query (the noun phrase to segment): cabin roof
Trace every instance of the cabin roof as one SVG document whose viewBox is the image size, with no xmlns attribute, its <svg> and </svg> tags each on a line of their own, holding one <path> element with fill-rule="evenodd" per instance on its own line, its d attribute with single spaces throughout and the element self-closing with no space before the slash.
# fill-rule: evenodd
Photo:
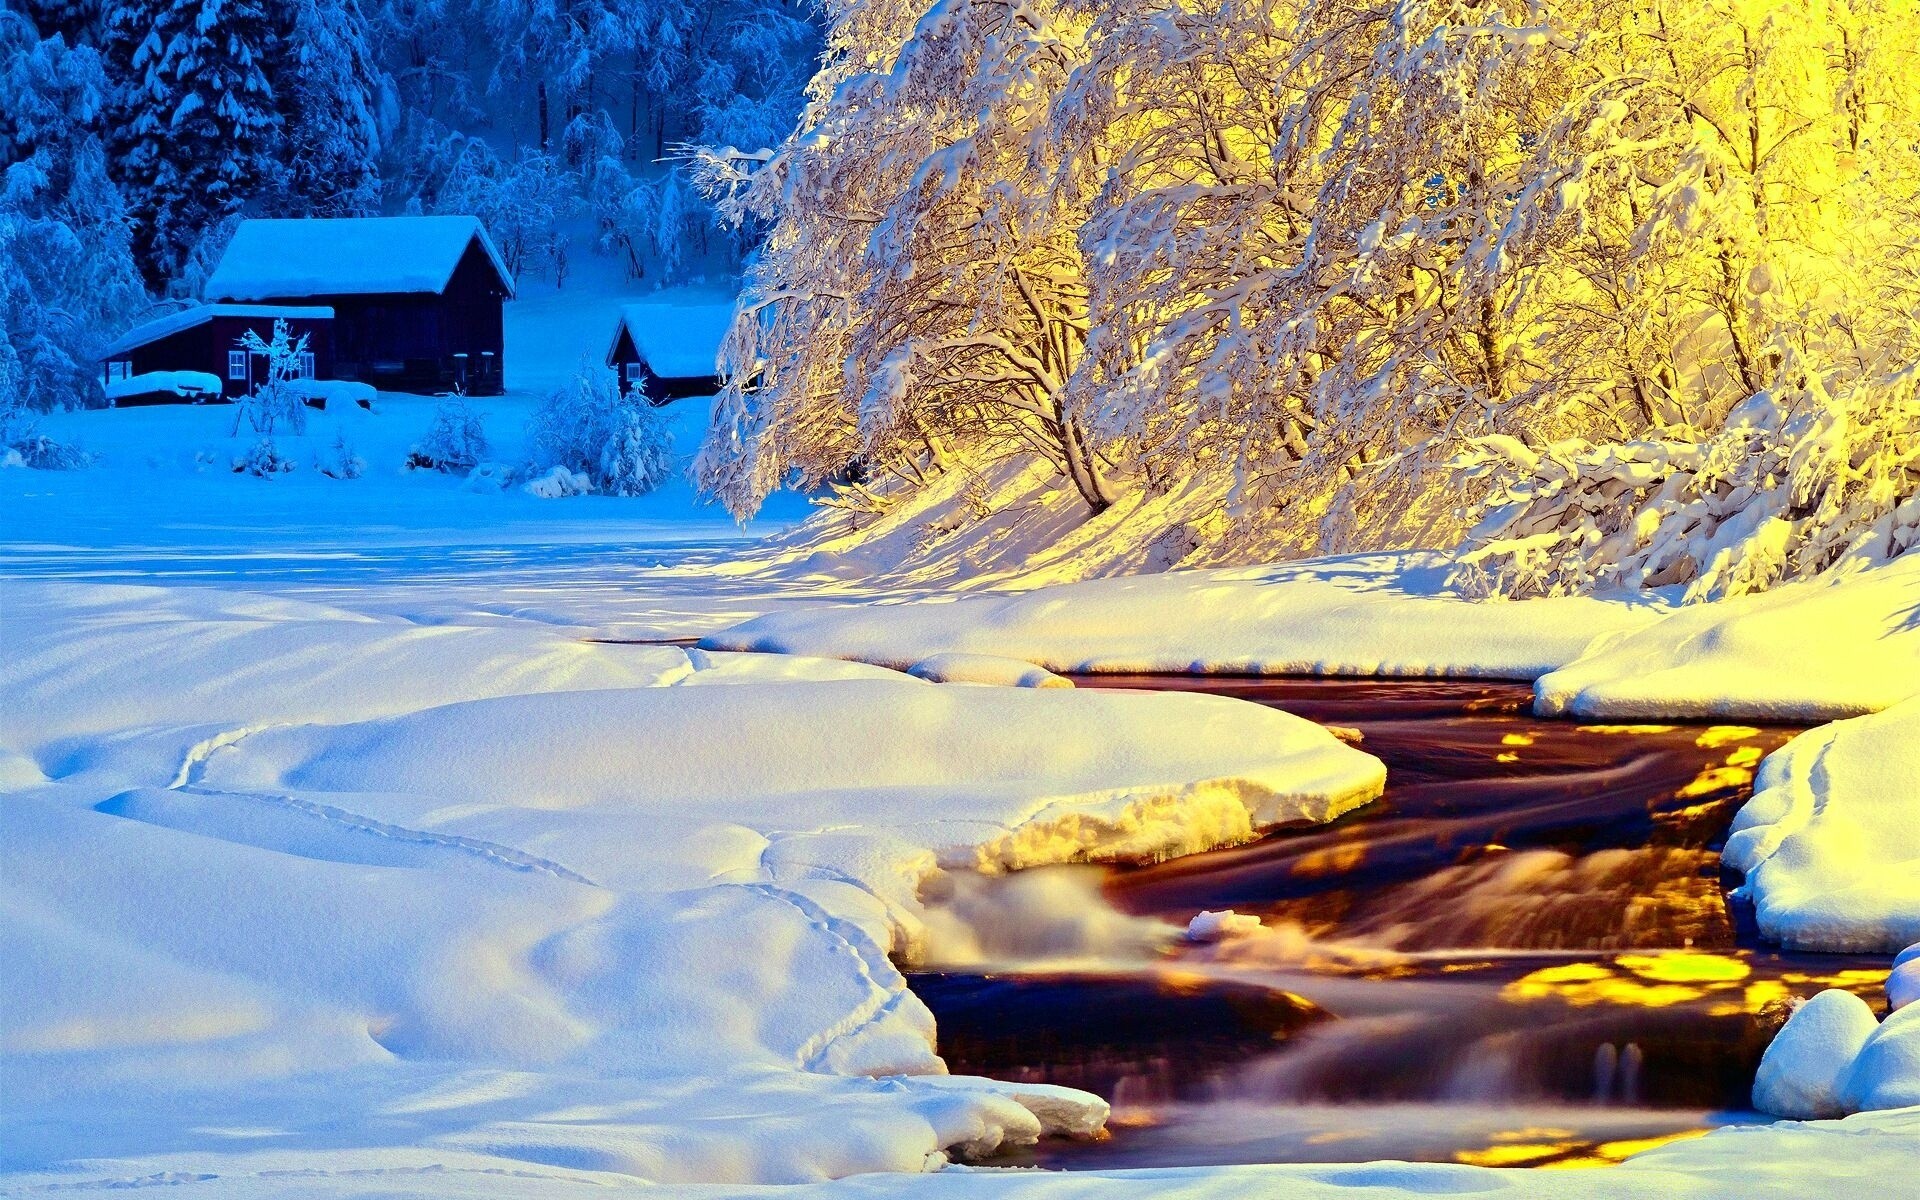
<svg viewBox="0 0 1920 1200">
<path fill-rule="evenodd" d="M 680 305 L 661 303 L 635 303 L 621 306 L 607 355 L 607 364 L 614 365 L 621 335 L 624 331 L 653 374 L 663 379 L 710 378 L 718 374 L 719 347 L 732 322 L 734 305 L 727 303 Z"/>
<path fill-rule="evenodd" d="M 281 297 L 444 292 L 468 247 L 477 240 L 509 295 L 514 291 L 513 278 L 478 218 L 451 215 L 371 218 L 250 219 L 242 222 L 205 287 L 209 298 L 243 301 Z"/>
<path fill-rule="evenodd" d="M 324 306 L 282 306 L 232 303 L 215 303 L 195 306 L 170 313 L 142 324 L 120 336 L 99 356 L 102 360 L 116 358 L 138 348 L 202 324 L 216 317 L 250 317 L 318 320 L 334 318 L 334 309 Z"/>
</svg>

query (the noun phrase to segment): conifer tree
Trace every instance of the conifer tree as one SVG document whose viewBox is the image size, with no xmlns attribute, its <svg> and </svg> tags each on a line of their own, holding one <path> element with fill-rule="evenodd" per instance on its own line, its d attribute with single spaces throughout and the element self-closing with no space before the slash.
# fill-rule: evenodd
<svg viewBox="0 0 1920 1200">
<path fill-rule="evenodd" d="M 174 275 L 205 228 L 238 209 L 280 171 L 273 155 L 282 120 L 266 70 L 277 48 L 271 21 L 261 0 L 160 0 L 158 4 L 118 3 L 106 14 L 104 36 L 109 62 L 123 84 L 115 126 L 117 171 L 130 200 L 136 252 L 143 274 L 156 286 Z"/>
</svg>

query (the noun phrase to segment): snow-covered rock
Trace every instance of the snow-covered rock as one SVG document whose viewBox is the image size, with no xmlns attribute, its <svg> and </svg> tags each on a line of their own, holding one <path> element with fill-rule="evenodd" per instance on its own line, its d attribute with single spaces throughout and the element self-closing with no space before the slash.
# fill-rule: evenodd
<svg viewBox="0 0 1920 1200">
<path fill-rule="evenodd" d="M 1764 1053 L 1753 1087 L 1753 1104 L 1759 1111 L 1799 1120 L 1841 1116 L 1852 1109 L 1844 1096 L 1858 1055 L 1878 1028 L 1872 1009 L 1856 995 L 1836 988 L 1819 993 L 1797 1008 Z"/>
<path fill-rule="evenodd" d="M 530 495 L 545 499 L 565 498 L 590 494 L 593 490 L 591 482 L 586 475 L 571 470 L 565 466 L 555 465 L 542 474 L 527 481 L 520 489 Z"/>
<path fill-rule="evenodd" d="M 907 674 L 934 683 L 970 683 L 1012 687 L 1071 688 L 1072 682 L 1043 668 L 1022 660 L 981 654 L 943 653 L 923 659 L 907 668 Z"/>
<path fill-rule="evenodd" d="M 1910 1005 L 1895 1012 L 1874 1030 L 1859 1050 L 1843 1083 L 1842 1098 L 1848 1111 L 1860 1112 L 1920 1105 L 1920 1007 Z"/>
<path fill-rule="evenodd" d="M 1752 896 L 1762 933 L 1785 944 L 1824 950 L 1892 950 L 1920 940 L 1920 821 L 1914 818 L 1920 795 L 1920 697 L 1871 716 L 1836 722 L 1804 733 L 1765 760 L 1755 780 L 1755 795 L 1737 814 L 1723 855 L 1728 864 L 1746 873 L 1745 891 Z"/>
<path fill-rule="evenodd" d="M 1189 923 L 1186 933 L 1188 940 L 1198 943 L 1212 943 L 1252 934 L 1262 930 L 1261 918 L 1250 914 L 1241 914 L 1232 910 L 1216 911 L 1207 910 L 1199 913 Z"/>
<path fill-rule="evenodd" d="M 1907 948 L 1896 957 L 1886 985 L 1887 998 L 1891 1009 L 1898 1010 L 1920 999 L 1920 943 Z"/>
</svg>

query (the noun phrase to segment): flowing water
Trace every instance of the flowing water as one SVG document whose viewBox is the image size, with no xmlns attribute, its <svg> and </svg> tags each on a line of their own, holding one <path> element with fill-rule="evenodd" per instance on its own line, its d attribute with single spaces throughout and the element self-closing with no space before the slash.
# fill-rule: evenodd
<svg viewBox="0 0 1920 1200">
<path fill-rule="evenodd" d="M 1717 852 L 1760 759 L 1796 732 L 1779 726 L 1583 724 L 1531 717 L 1528 685 L 1474 682 L 1099 676 L 1078 685 L 1207 691 L 1274 705 L 1334 727 L 1388 764 L 1387 794 L 1330 825 L 1283 829 L 1246 845 L 1149 865 L 1060 869 L 1028 879 L 962 881 L 936 903 L 933 965 L 911 978 L 939 1021 L 940 1050 L 953 1070 L 1088 1088 L 1115 1104 L 1111 1138 L 1045 1145 L 1014 1160 L 1070 1168 L 1391 1158 L 1518 1165 L 1605 1164 L 1657 1142 L 1759 1117 L 1745 1110 L 1756 1063 L 1792 998 L 1839 985 L 1873 998 L 1886 973 L 1881 959 L 1782 953 L 1759 944 L 1747 913 L 1729 902 Z M 1260 931 L 1202 946 L 1174 936 L 1198 911 L 1228 909 L 1262 918 Z"/>
</svg>

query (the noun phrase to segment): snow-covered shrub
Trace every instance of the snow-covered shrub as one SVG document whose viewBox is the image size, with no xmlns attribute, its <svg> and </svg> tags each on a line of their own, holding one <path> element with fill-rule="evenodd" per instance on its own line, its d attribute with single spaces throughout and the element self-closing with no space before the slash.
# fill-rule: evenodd
<svg viewBox="0 0 1920 1200">
<path fill-rule="evenodd" d="M 672 468 L 672 437 L 662 412 L 637 392 L 622 396 L 609 372 L 588 370 L 544 398 L 529 422 L 529 437 L 535 470 L 558 466 L 588 478 L 596 491 L 617 496 L 639 496 L 650 492 L 666 479 Z"/>
<path fill-rule="evenodd" d="M 249 474 L 264 478 L 271 478 L 294 470 L 298 467 L 295 461 L 278 450 L 270 436 L 263 436 L 240 457 L 232 461 L 233 473 Z"/>
<path fill-rule="evenodd" d="M 315 466 L 321 474 L 341 480 L 358 479 L 364 475 L 367 463 L 351 446 L 343 433 L 337 433 L 333 444 L 317 454 Z"/>
<path fill-rule="evenodd" d="M 94 456 L 86 451 L 60 442 L 36 431 L 29 431 L 7 441 L 4 448 L 7 454 L 18 458 L 18 465 L 33 469 L 50 470 L 71 470 L 90 466 Z"/>
<path fill-rule="evenodd" d="M 423 437 L 411 450 L 406 465 L 411 469 L 431 469 L 451 473 L 466 472 L 485 459 L 488 449 L 481 416 L 473 409 L 464 396 L 455 394 L 445 397 L 437 407 L 432 421 Z"/>
<path fill-rule="evenodd" d="M 292 336 L 285 319 L 275 318 L 271 339 L 264 339 L 249 328 L 235 343 L 251 356 L 266 358 L 266 376 L 252 392 L 241 400 L 235 419 L 234 432 L 236 436 L 243 420 L 256 432 L 270 438 L 275 432 L 304 433 L 308 409 L 297 385 L 300 380 L 300 364 L 309 344 L 308 335 Z"/>
<path fill-rule="evenodd" d="M 516 474 L 512 467 L 502 463 L 484 462 L 474 466 L 467 476 L 463 490 L 474 493 L 499 493 L 511 485 Z"/>
<path fill-rule="evenodd" d="M 588 494 L 594 489 L 591 480 L 584 474 L 556 464 L 543 473 L 527 481 L 522 488 L 527 494 L 546 499 L 565 498 Z"/>
<path fill-rule="evenodd" d="M 1535 450 L 1511 438 L 1481 440 L 1461 462 L 1466 475 L 1494 482 L 1455 575 L 1472 592 L 1520 597 L 1577 593 L 1612 584 L 1631 588 L 1683 585 L 1689 602 L 1763 590 L 1780 581 L 1818 574 L 1844 561 L 1864 565 L 1888 560 L 1920 544 L 1920 366 L 1829 390 L 1812 374 L 1800 389 L 1763 390 L 1735 409 L 1718 432 L 1702 440 L 1650 440 L 1594 445 L 1572 440 Z"/>
</svg>

